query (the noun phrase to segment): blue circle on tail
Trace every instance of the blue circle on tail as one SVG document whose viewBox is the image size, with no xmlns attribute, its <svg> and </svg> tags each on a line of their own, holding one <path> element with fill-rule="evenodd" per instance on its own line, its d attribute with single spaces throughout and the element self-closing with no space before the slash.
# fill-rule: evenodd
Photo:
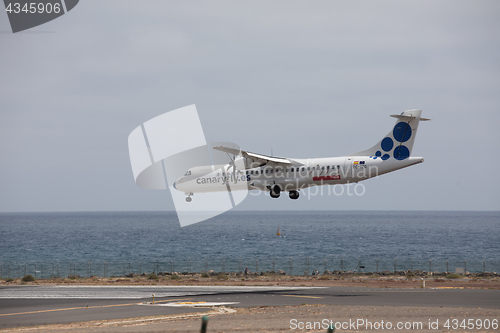
<svg viewBox="0 0 500 333">
<path fill-rule="evenodd" d="M 383 154 L 379 151 L 377 151 L 375 154 L 375 156 L 379 157 Z"/>
<path fill-rule="evenodd" d="M 403 160 L 409 157 L 410 155 L 409 149 L 406 146 L 402 145 L 395 148 L 394 151 L 393 155 L 395 159 L 399 160 Z"/>
<path fill-rule="evenodd" d="M 385 160 L 384 161 L 390 158 L 390 155 L 389 154 L 384 154 L 381 158 L 383 159 L 381 160 Z"/>
<path fill-rule="evenodd" d="M 411 128 L 408 123 L 402 122 L 400 122 L 395 125 L 393 132 L 393 135 L 396 141 L 401 142 L 405 142 L 411 138 L 412 132 Z"/>
<path fill-rule="evenodd" d="M 385 151 L 387 152 L 391 150 L 392 149 L 394 144 L 392 139 L 389 137 L 387 137 L 383 139 L 381 143 L 381 148 Z"/>
</svg>

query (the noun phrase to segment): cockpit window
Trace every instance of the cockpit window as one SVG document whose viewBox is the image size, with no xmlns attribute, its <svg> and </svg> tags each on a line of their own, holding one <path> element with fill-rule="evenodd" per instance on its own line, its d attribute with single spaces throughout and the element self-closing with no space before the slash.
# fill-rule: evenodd
<svg viewBox="0 0 500 333">
<path fill-rule="evenodd" d="M 184 176 L 190 176 L 191 175 L 191 171 L 189 169 L 185 174 Z"/>
</svg>

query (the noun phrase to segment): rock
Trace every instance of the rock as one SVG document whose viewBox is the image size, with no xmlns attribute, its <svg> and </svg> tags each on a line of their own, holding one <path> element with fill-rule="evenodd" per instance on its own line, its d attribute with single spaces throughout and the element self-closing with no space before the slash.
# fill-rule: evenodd
<svg viewBox="0 0 500 333">
<path fill-rule="evenodd" d="M 392 273 L 392 272 L 388 270 L 385 270 L 381 272 L 381 275 L 391 275 Z"/>
<path fill-rule="evenodd" d="M 125 277 L 131 278 L 135 275 L 132 273 L 128 273 L 130 274 L 126 274 Z"/>
</svg>

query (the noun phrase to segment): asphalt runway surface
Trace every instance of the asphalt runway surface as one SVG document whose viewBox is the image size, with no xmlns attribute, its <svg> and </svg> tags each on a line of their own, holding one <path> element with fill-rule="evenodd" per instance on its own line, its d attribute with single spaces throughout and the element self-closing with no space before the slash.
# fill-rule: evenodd
<svg viewBox="0 0 500 333">
<path fill-rule="evenodd" d="M 449 307 L 480 308 L 500 309 L 500 290 L 474 289 L 398 289 L 347 287 L 293 287 L 271 286 L 259 287 L 203 286 L 22 286 L 8 286 L 0 288 L 0 328 L 6 328 L 100 320 L 120 319 L 137 317 L 189 313 L 207 311 L 209 302 L 234 307 L 279 306 L 310 304 L 349 305 L 393 306 Z M 152 294 L 155 294 L 155 305 L 148 304 L 152 301 Z M 182 305 L 187 302 L 191 302 L 188 307 Z M 196 302 L 197 307 L 190 307 Z"/>
</svg>

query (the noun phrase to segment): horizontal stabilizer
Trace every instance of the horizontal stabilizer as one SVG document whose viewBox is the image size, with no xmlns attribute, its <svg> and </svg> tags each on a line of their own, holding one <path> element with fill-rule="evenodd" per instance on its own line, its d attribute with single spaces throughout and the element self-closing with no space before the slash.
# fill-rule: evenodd
<svg viewBox="0 0 500 333">
<path fill-rule="evenodd" d="M 416 116 L 408 115 L 399 114 L 401 115 L 392 114 L 394 115 L 390 115 L 391 117 L 398 118 L 404 120 L 411 121 L 411 120 L 416 118 Z M 432 120 L 428 118 L 424 118 L 420 117 L 420 121 L 429 121 Z"/>
</svg>

